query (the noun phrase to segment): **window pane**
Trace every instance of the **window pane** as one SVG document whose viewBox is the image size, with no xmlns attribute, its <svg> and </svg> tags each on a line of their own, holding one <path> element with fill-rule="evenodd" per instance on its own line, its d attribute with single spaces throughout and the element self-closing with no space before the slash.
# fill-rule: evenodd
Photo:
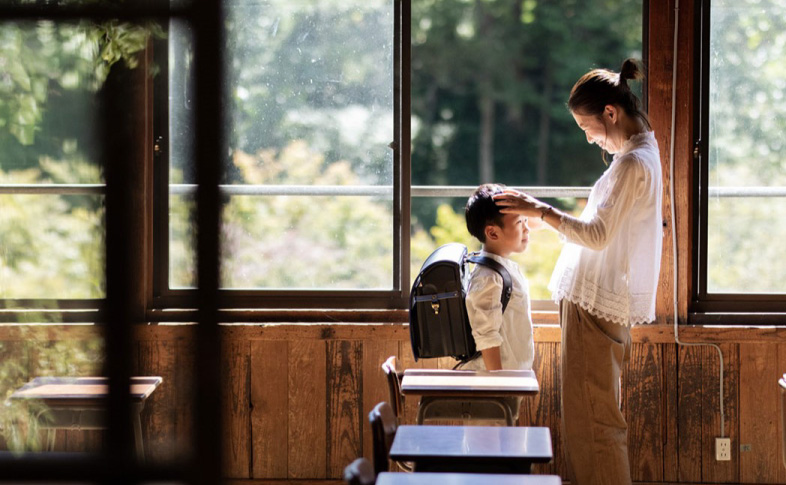
<svg viewBox="0 0 786 485">
<path fill-rule="evenodd" d="M 110 67 L 100 56 L 101 45 L 106 45 L 107 26 L 90 23 L 58 23 L 41 21 L 26 23 L 0 23 L 0 63 L 3 74 L 0 78 L 0 152 L 3 156 L 0 172 L 0 184 L 23 184 L 33 188 L 22 193 L 12 187 L 4 187 L 0 192 L 0 298 L 27 299 L 77 299 L 104 297 L 104 208 L 100 187 L 78 189 L 69 196 L 55 190 L 45 193 L 35 193 L 36 187 L 55 184 L 103 184 L 103 175 L 98 159 L 97 95 Z M 137 53 L 139 47 L 130 40 L 108 37 Z"/>
<path fill-rule="evenodd" d="M 712 1 L 710 22 L 709 189 L 707 288 L 710 293 L 781 293 L 786 291 L 786 283 L 783 278 L 786 255 L 782 244 L 772 244 L 786 237 L 786 227 L 782 222 L 786 200 L 783 188 L 786 184 L 786 145 L 782 136 L 786 129 L 786 103 L 784 99 L 786 84 L 786 3 L 774 0 Z"/>
<path fill-rule="evenodd" d="M 167 40 L 168 44 L 168 134 L 169 177 L 170 191 L 168 212 L 169 232 L 168 280 L 170 288 L 196 288 L 196 208 L 193 187 L 189 190 L 182 187 L 196 183 L 196 178 L 193 147 L 194 143 L 194 107 L 193 40 L 190 27 L 187 23 L 179 21 L 170 21 Z"/>
<path fill-rule="evenodd" d="M 0 195 L 0 205 L 3 213 L 0 218 L 0 244 L 2 248 L 0 272 L 0 298 L 11 299 L 92 299 L 104 297 L 104 221 L 103 196 L 17 195 Z"/>
<path fill-rule="evenodd" d="M 232 197 L 224 212 L 225 237 L 223 241 L 225 254 L 222 270 L 226 285 L 233 288 L 284 288 L 303 289 L 326 288 L 340 289 L 389 287 L 393 278 L 391 260 L 393 229 L 391 204 L 388 195 L 377 197 L 356 196 L 280 196 L 258 197 L 242 196 Z"/>
<path fill-rule="evenodd" d="M 618 71 L 625 57 L 642 58 L 642 0 L 517 2 L 498 0 L 480 2 L 432 1 L 412 0 L 412 184 L 418 186 L 473 186 L 492 181 L 510 186 L 591 186 L 606 168 L 598 147 L 589 145 L 565 106 L 570 90 L 577 79 L 592 68 L 603 67 Z M 446 204 L 459 219 L 449 236 L 462 241 L 469 236 L 464 227 L 463 208 L 467 199 L 429 199 L 413 200 L 413 279 L 425 255 L 420 248 L 434 248 L 444 241 L 441 219 Z M 532 264 L 525 271 L 539 273 L 529 279 L 533 298 L 550 298 L 546 286 L 561 246 L 552 230 L 533 231 L 529 248 L 521 258 L 533 258 Z M 574 198 L 553 201 L 558 207 L 570 211 L 579 206 Z M 642 86 L 638 83 L 631 83 L 635 90 Z"/>
<path fill-rule="evenodd" d="M 389 289 L 393 287 L 393 157 L 389 145 L 393 140 L 393 3 L 385 0 L 355 0 L 339 2 L 315 0 L 241 0 L 227 2 L 228 63 L 230 119 L 225 187 L 227 199 L 222 222 L 222 286 L 226 288 L 263 289 L 279 288 L 330 289 L 346 288 Z M 175 27 L 170 47 L 170 93 L 170 137 L 172 141 L 170 183 L 193 183 L 193 174 L 189 173 L 189 132 L 189 53 L 187 29 Z M 170 287 L 193 287 L 192 260 L 193 248 L 188 211 L 182 205 L 170 207 Z M 310 187 L 321 187 L 329 195 L 312 197 Z M 374 196 L 363 196 L 370 189 Z"/>
<path fill-rule="evenodd" d="M 468 197 L 461 198 L 419 199 L 413 200 L 413 212 L 421 211 L 424 204 L 437 203 L 435 222 L 428 229 L 417 220 L 413 220 L 411 246 L 412 253 L 410 271 L 412 282 L 416 278 L 425 260 L 437 247 L 450 242 L 459 242 L 465 244 L 470 252 L 481 250 L 481 243 L 471 236 L 467 230 L 463 207 L 466 203 Z M 562 248 L 558 233 L 537 219 L 530 219 L 528 223 L 530 230 L 529 243 L 525 252 L 511 255 L 510 259 L 516 262 L 529 282 L 530 297 L 534 300 L 551 300 L 551 294 L 547 288 L 556 261 Z M 550 199 L 542 198 L 548 203 L 564 207 L 568 213 L 578 216 L 586 203 L 586 199 L 576 199 L 570 198 Z M 454 210 L 458 206 L 462 206 L 461 210 Z"/>
<path fill-rule="evenodd" d="M 275 0 L 231 2 L 229 30 L 232 110 L 231 114 L 229 183 L 295 188 L 293 196 L 278 195 L 233 197 L 224 212 L 223 286 L 230 288 L 393 288 L 392 189 L 377 197 L 358 197 L 345 194 L 348 187 L 392 186 L 393 160 L 389 145 L 393 139 L 393 3 L 385 0 L 353 0 L 341 2 Z M 297 197 L 297 186 L 331 188 L 335 195 L 324 197 Z"/>
</svg>

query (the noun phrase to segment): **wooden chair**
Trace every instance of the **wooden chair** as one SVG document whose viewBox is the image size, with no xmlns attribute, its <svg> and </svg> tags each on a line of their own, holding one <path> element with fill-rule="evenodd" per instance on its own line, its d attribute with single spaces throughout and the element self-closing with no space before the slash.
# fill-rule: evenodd
<svg viewBox="0 0 786 485">
<path fill-rule="evenodd" d="M 382 369 L 385 374 L 389 393 L 389 402 L 393 412 L 397 419 L 397 423 L 401 425 L 404 409 L 404 399 L 401 390 L 401 377 L 397 370 L 396 363 L 397 361 L 396 356 L 390 356 L 382 365 Z"/>
<path fill-rule="evenodd" d="M 393 413 L 392 407 L 386 402 L 379 402 L 368 415 L 372 433 L 372 449 L 374 474 L 377 475 L 380 473 L 389 471 L 389 454 L 397 429 L 396 417 Z"/>
<path fill-rule="evenodd" d="M 376 481 L 376 478 L 373 467 L 370 461 L 362 457 L 355 460 L 347 466 L 344 470 L 343 478 L 347 485 L 374 485 Z"/>
</svg>

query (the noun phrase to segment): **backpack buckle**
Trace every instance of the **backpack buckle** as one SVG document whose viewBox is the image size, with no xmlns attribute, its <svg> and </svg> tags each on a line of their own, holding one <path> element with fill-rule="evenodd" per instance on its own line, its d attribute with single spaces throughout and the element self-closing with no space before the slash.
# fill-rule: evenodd
<svg viewBox="0 0 786 485">
<path fill-rule="evenodd" d="M 435 315 L 438 315 L 440 307 L 440 305 L 439 301 L 435 298 L 433 298 L 431 304 L 431 306 L 433 310 Z"/>
</svg>

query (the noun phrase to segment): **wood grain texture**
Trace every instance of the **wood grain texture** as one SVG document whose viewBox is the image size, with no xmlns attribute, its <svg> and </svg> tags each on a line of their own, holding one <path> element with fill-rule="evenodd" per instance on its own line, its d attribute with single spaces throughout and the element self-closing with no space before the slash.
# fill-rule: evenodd
<svg viewBox="0 0 786 485">
<path fill-rule="evenodd" d="M 372 340 L 363 342 L 362 351 L 362 411 L 361 418 L 362 440 L 362 456 L 372 461 L 373 445 L 368 417 L 370 412 L 376 404 L 383 401 L 390 402 L 392 398 L 389 394 L 386 377 L 380 366 L 389 356 L 399 356 L 399 342 L 386 340 L 380 341 Z M 397 366 L 400 359 L 397 358 Z"/>
<path fill-rule="evenodd" d="M 652 326 L 634 334 L 633 356 L 624 376 L 625 407 L 628 418 L 633 479 L 645 483 L 786 483 L 786 472 L 780 458 L 780 393 L 776 381 L 786 370 L 786 344 L 780 343 L 783 329 L 754 329 L 752 338 L 745 328 L 717 328 L 724 356 L 725 434 L 732 438 L 732 463 L 714 462 L 714 438 L 720 433 L 717 353 L 708 347 L 676 347 L 671 326 Z M 232 410 L 225 430 L 239 442 L 231 443 L 240 458 L 243 447 L 249 448 L 251 479 L 230 477 L 235 483 L 280 483 L 297 478 L 302 483 L 332 483 L 350 455 L 365 453 L 371 448 L 365 438 L 368 409 L 388 394 L 378 365 L 388 356 L 398 353 L 401 368 L 448 365 L 437 360 L 413 362 L 407 332 L 387 328 L 364 331 L 356 327 L 346 332 L 358 339 L 343 339 L 344 331 L 331 327 L 335 332 L 306 331 L 308 339 L 288 330 L 269 339 L 231 332 L 225 357 L 227 406 L 241 405 L 246 393 L 250 417 L 239 408 Z M 188 329 L 152 326 L 135 332 L 136 350 L 133 372 L 140 375 L 161 375 L 165 380 L 148 401 L 142 416 L 148 457 L 153 463 L 166 463 L 186 455 L 194 426 L 189 404 L 193 399 L 193 340 Z M 559 340 L 550 329 L 548 340 L 536 343 L 535 371 L 541 384 L 541 394 L 522 403 L 521 414 L 523 423 L 548 426 L 552 432 L 555 461 L 536 470 L 565 476 L 559 430 Z M 25 338 L 0 339 L 0 357 L 16 360 L 25 375 L 53 372 L 41 353 L 58 347 L 42 338 L 54 334 L 50 330 L 33 329 Z M 102 447 L 102 432 L 69 431 L 58 436 L 57 449 L 79 451 Z M 709 337 L 710 328 L 686 328 L 679 333 L 683 339 Z M 404 417 L 414 423 L 415 402 L 408 402 Z M 247 459 L 239 458 L 226 475 L 239 473 Z M 86 341 L 98 335 L 94 330 L 65 335 L 82 335 Z M 739 452 L 739 444 L 750 445 L 750 451 Z M 246 358 L 248 373 L 241 371 Z"/>
<path fill-rule="evenodd" d="M 145 441 L 145 454 L 150 463 L 170 463 L 177 458 L 183 458 L 183 450 L 179 449 L 177 441 L 184 434 L 175 426 L 176 420 L 183 422 L 177 415 L 188 407 L 191 400 L 185 400 L 186 396 L 180 395 L 182 401 L 178 402 L 178 388 L 175 375 L 179 370 L 189 376 L 194 375 L 190 369 L 177 369 L 178 352 L 177 341 L 144 341 L 137 343 L 138 360 L 132 370 L 139 375 L 162 376 L 162 382 L 148 399 L 142 414 L 142 430 Z"/>
<path fill-rule="evenodd" d="M 664 377 L 664 396 L 663 401 L 665 409 L 663 428 L 663 441 L 660 447 L 664 456 L 663 467 L 663 479 L 666 481 L 677 482 L 679 473 L 679 407 L 678 348 L 676 344 L 661 346 L 663 368 L 662 373 Z"/>
<path fill-rule="evenodd" d="M 399 341 L 399 371 L 402 372 L 406 369 L 413 368 L 437 368 L 437 363 L 432 359 L 421 359 L 416 362 L 412 352 L 411 343 L 407 333 L 407 341 Z M 404 408 L 403 419 L 400 421 L 405 424 L 414 424 L 416 420 L 418 405 L 418 398 L 404 398 Z"/>
<path fill-rule="evenodd" d="M 703 413 L 702 478 L 705 482 L 734 483 L 739 481 L 739 455 L 738 398 L 739 366 L 738 345 L 724 344 L 719 346 L 722 354 L 723 362 L 723 407 L 725 416 L 723 430 L 721 429 L 720 408 L 720 356 L 716 348 L 703 346 L 703 397 L 705 408 Z M 732 445 L 730 461 L 715 461 L 715 437 L 730 437 Z"/>
<path fill-rule="evenodd" d="M 786 483 L 786 460 L 783 448 L 786 441 L 786 393 L 782 389 L 778 389 L 779 397 L 781 402 L 779 408 L 780 415 L 785 419 L 779 421 L 781 436 L 777 444 L 778 454 L 781 458 L 782 466 L 776 465 L 777 472 L 776 476 L 776 483 Z M 781 344 L 777 346 L 778 350 L 777 362 L 774 366 L 774 372 L 775 376 L 773 377 L 776 381 L 786 374 L 786 344 Z"/>
<path fill-rule="evenodd" d="M 288 342 L 272 341 L 251 341 L 250 381 L 251 441 L 252 478 L 288 478 L 288 444 L 289 392 L 289 346 Z"/>
<path fill-rule="evenodd" d="M 740 443 L 750 447 L 750 451 L 740 453 L 740 481 L 748 483 L 784 483 L 783 474 L 783 466 L 777 443 L 781 440 L 781 432 L 779 416 L 780 410 L 780 392 L 776 382 L 783 373 L 786 362 L 779 362 L 779 355 L 783 355 L 783 351 L 777 346 L 768 346 L 764 348 L 755 345 L 741 344 L 739 352 L 740 366 L 740 381 L 746 383 L 739 391 L 740 407 L 748 411 L 740 415 Z"/>
<path fill-rule="evenodd" d="M 681 2 L 679 14 L 680 29 L 678 35 L 677 71 L 675 133 L 675 162 L 674 175 L 675 213 L 676 218 L 678 279 L 677 283 L 679 321 L 687 322 L 688 306 L 693 290 L 693 284 L 691 276 L 693 261 L 693 249 L 696 243 L 693 239 L 693 208 L 692 189 L 694 181 L 693 176 L 693 150 L 694 136 L 693 132 L 694 48 L 693 22 L 695 2 Z M 651 2 L 651 4 L 667 3 L 672 8 L 674 0 L 667 2 Z M 667 300 L 668 305 L 673 306 L 673 301 Z M 673 22 L 668 26 L 673 30 Z"/>
<path fill-rule="evenodd" d="M 631 360 L 624 370 L 622 391 L 624 398 L 624 406 L 628 427 L 629 462 L 635 463 L 632 473 L 633 481 L 663 481 L 663 451 L 661 447 L 651 445 L 654 443 L 662 443 L 664 439 L 664 421 L 665 407 L 663 402 L 664 388 L 660 347 L 654 344 L 633 344 L 631 350 Z"/>
<path fill-rule="evenodd" d="M 648 44 L 649 56 L 647 66 L 649 66 L 647 83 L 648 105 L 648 113 L 660 151 L 663 182 L 663 217 L 667 223 L 664 228 L 663 251 L 656 304 L 656 311 L 659 322 L 667 322 L 672 312 L 673 275 L 672 270 L 671 224 L 669 217 L 671 206 L 668 189 L 670 173 L 669 155 L 671 148 L 670 132 L 671 124 L 672 92 L 673 40 L 673 0 L 649 2 L 650 9 L 648 17 L 650 38 L 659 40 Z"/>
<path fill-rule="evenodd" d="M 222 398 L 224 432 L 223 437 L 223 461 L 222 468 L 224 476 L 230 478 L 251 478 L 252 459 L 251 450 L 251 434 L 253 427 L 250 410 L 251 402 L 250 390 L 251 370 L 250 362 L 252 358 L 251 345 L 249 341 L 233 341 L 223 339 L 221 351 Z"/>
<path fill-rule="evenodd" d="M 341 478 L 345 467 L 362 454 L 362 343 L 357 341 L 338 340 L 327 342 L 327 373 L 326 377 L 327 387 L 327 478 Z"/>
<path fill-rule="evenodd" d="M 319 340 L 294 340 L 289 343 L 288 402 L 288 479 L 301 479 L 326 478 L 327 469 L 326 465 L 327 435 L 326 352 L 326 342 Z"/>
<path fill-rule="evenodd" d="M 173 421 L 177 433 L 174 439 L 178 460 L 191 455 L 195 452 L 194 446 L 195 430 L 196 426 L 194 408 L 191 404 L 196 401 L 195 392 L 197 375 L 192 370 L 196 368 L 195 355 L 196 342 L 193 334 L 187 338 L 179 338 L 171 339 L 176 349 L 176 357 L 175 366 L 171 373 L 163 377 L 166 383 L 173 388 L 174 401 L 177 406 Z"/>
<path fill-rule="evenodd" d="M 533 464 L 533 472 L 540 474 L 555 474 L 566 473 L 560 423 L 561 416 L 560 389 L 561 378 L 559 345 L 552 343 L 537 343 L 535 349 L 535 357 L 533 366 L 541 391 L 535 396 L 527 396 L 523 398 L 520 413 L 520 423 L 524 426 L 544 426 L 550 428 L 552 441 L 553 459 L 549 464 Z"/>
<path fill-rule="evenodd" d="M 704 411 L 703 405 L 702 382 L 702 363 L 703 353 L 701 347 L 679 347 L 678 354 L 679 376 L 679 385 L 678 420 L 676 424 L 679 431 L 678 443 L 679 449 L 679 481 L 701 483 L 702 447 L 702 415 Z"/>
</svg>

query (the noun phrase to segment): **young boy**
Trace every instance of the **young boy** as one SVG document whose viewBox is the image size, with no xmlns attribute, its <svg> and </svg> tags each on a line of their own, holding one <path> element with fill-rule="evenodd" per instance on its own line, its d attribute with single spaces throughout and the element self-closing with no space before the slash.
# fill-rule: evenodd
<svg viewBox="0 0 786 485">
<path fill-rule="evenodd" d="M 532 368 L 534 356 L 534 347 L 528 285 L 517 264 L 508 258 L 511 254 L 524 252 L 528 244 L 529 229 L 526 217 L 516 214 L 501 214 L 492 196 L 505 190 L 506 186 L 499 184 L 484 184 L 477 188 L 466 204 L 465 213 L 468 231 L 483 244 L 481 255 L 491 258 L 503 265 L 510 273 L 513 289 L 511 297 L 503 315 L 501 302 L 502 286 L 502 277 L 492 269 L 477 263 L 471 275 L 466 300 L 469 319 L 477 349 L 481 352 L 483 358 L 477 358 L 460 367 L 465 370 L 523 370 Z"/>
</svg>

